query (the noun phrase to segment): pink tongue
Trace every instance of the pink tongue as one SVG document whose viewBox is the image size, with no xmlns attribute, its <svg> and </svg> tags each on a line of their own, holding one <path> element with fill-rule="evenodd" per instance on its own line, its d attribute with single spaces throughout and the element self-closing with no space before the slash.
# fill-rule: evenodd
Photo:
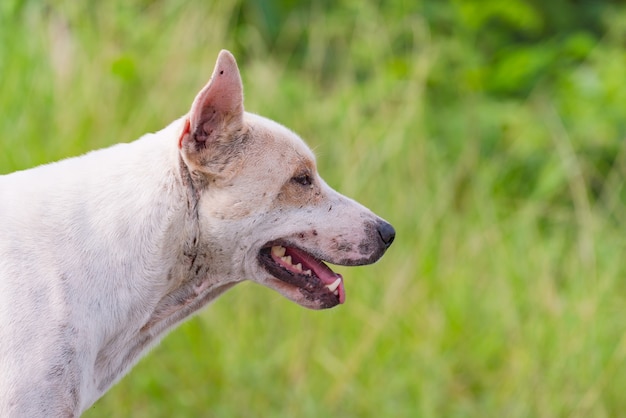
<svg viewBox="0 0 626 418">
<path fill-rule="evenodd" d="M 340 274 L 336 273 L 325 264 L 307 253 L 292 247 L 286 247 L 286 254 L 291 256 L 303 264 L 303 269 L 311 269 L 315 274 L 325 285 L 329 285 L 335 282 L 338 278 L 342 280 L 337 288 L 340 305 L 344 303 L 346 298 L 346 294 L 342 276 Z"/>
<path fill-rule="evenodd" d="M 307 253 L 294 248 L 288 247 L 286 250 L 286 255 L 291 255 L 303 264 L 303 270 L 306 267 L 311 269 L 315 274 L 325 285 L 329 285 L 336 281 L 337 278 L 341 278 L 341 276 L 333 271 L 326 265 Z"/>
</svg>

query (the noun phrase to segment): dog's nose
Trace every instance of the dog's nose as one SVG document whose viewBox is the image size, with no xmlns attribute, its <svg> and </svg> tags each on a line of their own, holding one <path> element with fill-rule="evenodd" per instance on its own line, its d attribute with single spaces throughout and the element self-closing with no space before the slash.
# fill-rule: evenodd
<svg viewBox="0 0 626 418">
<path fill-rule="evenodd" d="M 392 225 L 388 223 L 383 221 L 383 222 L 379 223 L 377 229 L 380 237 L 386 248 L 387 248 L 391 245 L 395 238 L 395 230 Z"/>
</svg>

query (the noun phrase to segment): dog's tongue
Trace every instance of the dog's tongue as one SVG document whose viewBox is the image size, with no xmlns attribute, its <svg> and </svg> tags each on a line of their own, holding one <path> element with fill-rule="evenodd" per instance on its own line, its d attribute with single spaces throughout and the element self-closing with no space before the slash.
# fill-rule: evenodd
<svg viewBox="0 0 626 418">
<path fill-rule="evenodd" d="M 313 271 L 315 274 L 326 286 L 331 285 L 339 279 L 340 281 L 337 290 L 340 304 L 344 304 L 346 295 L 342 275 L 338 273 L 336 273 L 324 263 L 307 253 L 296 248 L 291 247 L 287 248 L 287 253 L 291 255 L 302 263 L 303 267 L 305 266 Z"/>
</svg>

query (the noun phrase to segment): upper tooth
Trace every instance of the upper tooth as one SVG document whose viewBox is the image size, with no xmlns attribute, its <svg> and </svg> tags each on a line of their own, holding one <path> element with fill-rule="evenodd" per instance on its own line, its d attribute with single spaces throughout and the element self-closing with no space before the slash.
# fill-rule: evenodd
<svg viewBox="0 0 626 418">
<path fill-rule="evenodd" d="M 339 286 L 341 282 L 341 278 L 337 278 L 332 284 L 326 286 L 331 292 L 335 292 L 336 290 Z"/>
<path fill-rule="evenodd" d="M 287 264 L 290 265 L 292 264 L 292 261 L 291 256 L 283 256 L 285 257 L 281 257 L 281 260 Z"/>
<path fill-rule="evenodd" d="M 271 250 L 272 254 L 276 256 L 277 257 L 282 257 L 285 255 L 285 251 L 286 251 L 285 247 L 279 246 L 273 246 Z"/>
</svg>

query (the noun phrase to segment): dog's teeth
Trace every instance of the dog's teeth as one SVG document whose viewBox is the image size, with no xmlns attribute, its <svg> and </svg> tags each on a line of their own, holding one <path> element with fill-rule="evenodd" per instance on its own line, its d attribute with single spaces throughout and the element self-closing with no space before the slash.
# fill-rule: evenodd
<svg viewBox="0 0 626 418">
<path fill-rule="evenodd" d="M 272 254 L 275 256 L 280 258 L 284 256 L 285 254 L 286 248 L 281 246 L 273 246 L 271 250 Z"/>
<path fill-rule="evenodd" d="M 336 290 L 332 293 L 336 296 L 339 296 L 339 292 L 340 291 Z"/>
<path fill-rule="evenodd" d="M 299 263 L 294 266 L 295 270 L 300 271 L 298 272 L 302 272 L 302 267 L 301 263 Z"/>
<path fill-rule="evenodd" d="M 326 286 L 329 290 L 330 291 L 336 294 L 338 294 L 334 292 L 337 292 L 337 288 L 338 288 L 341 282 L 341 278 L 337 278 L 332 284 Z"/>
<path fill-rule="evenodd" d="M 304 274 L 308 276 L 311 276 L 312 274 L 311 270 L 310 269 L 306 269 L 308 270 L 303 271 Z"/>
<path fill-rule="evenodd" d="M 283 256 L 285 257 L 281 257 L 281 260 L 287 264 L 290 265 L 292 265 L 292 260 L 291 256 Z"/>
</svg>

